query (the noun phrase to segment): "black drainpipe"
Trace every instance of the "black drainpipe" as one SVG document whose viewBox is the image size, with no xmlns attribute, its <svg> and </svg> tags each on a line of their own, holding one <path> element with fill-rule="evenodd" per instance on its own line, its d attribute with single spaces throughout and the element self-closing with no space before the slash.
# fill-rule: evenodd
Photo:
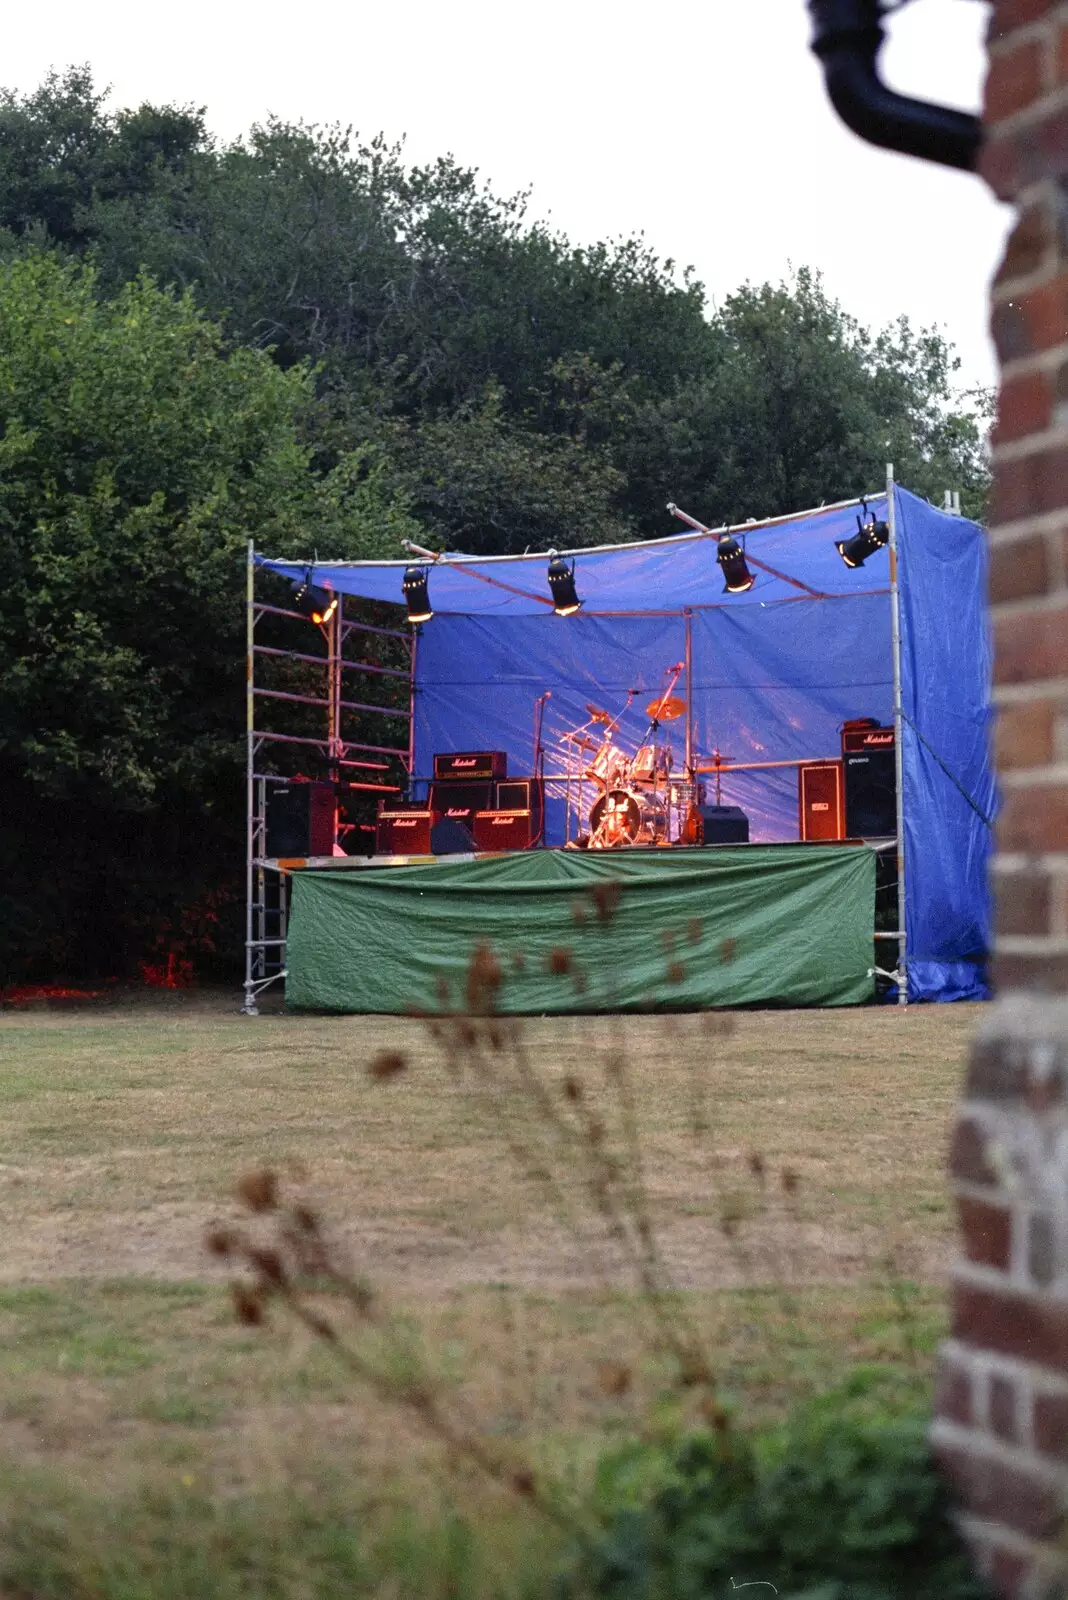
<svg viewBox="0 0 1068 1600">
<path fill-rule="evenodd" d="M 981 119 L 949 108 L 902 96 L 884 85 L 877 72 L 877 58 L 884 38 L 881 0 L 807 0 L 814 25 L 812 49 L 822 63 L 827 90 L 837 114 L 850 129 L 872 144 L 965 170 L 976 168 L 982 135 Z"/>
</svg>

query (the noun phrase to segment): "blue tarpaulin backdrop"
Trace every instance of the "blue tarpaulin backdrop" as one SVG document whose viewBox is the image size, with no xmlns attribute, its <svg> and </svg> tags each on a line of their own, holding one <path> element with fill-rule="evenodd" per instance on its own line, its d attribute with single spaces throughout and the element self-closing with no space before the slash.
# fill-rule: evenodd
<svg viewBox="0 0 1068 1600">
<path fill-rule="evenodd" d="M 545 579 L 546 557 L 451 558 L 429 572 L 434 618 L 422 628 L 417 647 L 415 695 L 416 773 L 429 775 L 435 750 L 505 749 L 513 774 L 532 771 L 534 700 L 548 689 L 543 736 L 547 773 L 561 770 L 559 736 L 588 718 L 587 703 L 615 712 L 637 691 L 613 741 L 633 755 L 648 724 L 642 708 L 665 686 L 665 668 L 685 658 L 686 613 L 691 626 L 694 746 L 697 759 L 754 762 L 837 757 L 841 722 L 862 715 L 892 721 L 893 701 L 889 551 L 881 550 L 861 568 L 847 569 L 833 545 L 856 530 L 855 505 L 739 530 L 757 580 L 745 594 L 725 595 L 713 539 L 703 533 L 576 553 L 576 582 L 583 610 L 567 619 L 554 616 Z M 981 999 L 989 922 L 986 871 L 995 798 L 988 746 L 990 660 L 985 613 L 985 543 L 981 529 L 896 487 L 901 637 L 906 894 L 910 999 Z M 797 768 L 723 774 L 722 800 L 746 810 L 755 842 L 798 838 Z M 313 581 L 349 593 L 397 603 L 404 562 L 316 563 Z M 545 843 L 564 843 L 562 785 L 550 784 Z M 286 577 L 304 576 L 303 563 L 262 561 Z M 677 768 L 682 762 L 682 722 L 670 724 Z M 886 496 L 868 502 L 868 515 L 887 516 Z"/>
</svg>

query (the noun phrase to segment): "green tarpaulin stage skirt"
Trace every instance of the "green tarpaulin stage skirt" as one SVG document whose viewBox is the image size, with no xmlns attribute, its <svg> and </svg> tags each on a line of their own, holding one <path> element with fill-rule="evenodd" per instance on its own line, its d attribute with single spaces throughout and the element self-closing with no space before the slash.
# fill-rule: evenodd
<svg viewBox="0 0 1068 1600">
<path fill-rule="evenodd" d="M 671 1007 L 683 1009 L 768 1004 L 799 1006 L 860 1004 L 873 999 L 875 855 L 861 845 L 760 845 L 667 851 L 591 852 L 543 850 L 470 860 L 431 859 L 417 866 L 297 871 L 294 876 L 288 935 L 286 1001 L 292 1008 L 358 1013 L 402 1013 L 413 1010 L 463 1009 L 468 965 L 480 943 L 492 948 L 503 975 L 495 1007 L 503 1013 L 530 1014 Z"/>
</svg>

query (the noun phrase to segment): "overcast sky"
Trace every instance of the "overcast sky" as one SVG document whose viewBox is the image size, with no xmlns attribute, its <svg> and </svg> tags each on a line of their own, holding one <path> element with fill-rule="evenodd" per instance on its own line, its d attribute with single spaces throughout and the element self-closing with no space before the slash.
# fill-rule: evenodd
<svg viewBox="0 0 1068 1600">
<path fill-rule="evenodd" d="M 994 362 L 987 334 L 986 294 L 1010 217 L 977 178 L 874 150 L 839 125 L 826 101 L 802 0 L 543 0 L 524 5 L 493 0 L 326 0 L 303 6 L 291 0 L 190 0 L 158 9 L 133 0 L 50 0 L 10 8 L 4 28 L 2 82 L 24 93 L 50 69 L 87 61 L 118 104 L 171 101 L 205 106 L 212 131 L 232 138 L 266 116 L 352 124 L 362 133 L 404 137 L 413 162 L 448 152 L 483 173 L 501 193 L 532 187 L 531 209 L 580 242 L 641 232 L 659 254 L 693 265 L 714 303 L 744 280 L 776 279 L 803 263 L 818 268 L 847 309 L 873 325 L 906 313 L 916 324 L 938 323 L 959 350 L 965 382 L 993 382 Z M 892 20 L 884 74 L 899 89 L 973 110 L 980 102 L 987 6 L 974 0 L 917 0 Z"/>
</svg>

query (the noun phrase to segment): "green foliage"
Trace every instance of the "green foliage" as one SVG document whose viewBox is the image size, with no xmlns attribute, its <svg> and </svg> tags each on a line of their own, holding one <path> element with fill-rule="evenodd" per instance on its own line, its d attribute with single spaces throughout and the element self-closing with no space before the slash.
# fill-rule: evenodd
<svg viewBox="0 0 1068 1600">
<path fill-rule="evenodd" d="M 783 1429 L 751 1438 L 733 1431 L 687 1437 L 665 1458 L 648 1449 L 644 1466 L 631 1451 L 622 1471 L 615 1461 L 602 1485 L 602 1501 L 619 1492 L 623 1501 L 609 1516 L 605 1533 L 586 1550 L 559 1589 L 560 1597 L 596 1596 L 621 1600 L 717 1600 L 746 1583 L 772 1584 L 784 1600 L 951 1600 L 984 1600 L 986 1594 L 950 1521 L 948 1495 L 934 1467 L 926 1441 L 927 1417 L 911 1406 L 872 1394 L 873 1377 L 862 1369 L 840 1388 L 801 1407 Z"/>
<path fill-rule="evenodd" d="M 141 275 L 108 300 L 99 295 L 95 271 L 31 251 L 0 265 L 0 556 L 6 577 L 0 600 L 0 773 L 14 802 L 19 826 L 0 837 L 7 895 L 0 955 L 37 943 L 41 957 L 66 965 L 54 938 L 64 893 L 50 907 L 31 883 L 17 887 L 36 846 L 54 845 L 58 807 L 64 841 L 82 840 L 84 904 L 74 918 L 107 916 L 107 899 L 126 900 L 132 888 L 123 867 L 206 850 L 209 884 L 219 869 L 217 817 L 235 864 L 240 854 L 239 741 L 243 687 L 243 566 L 248 536 L 281 554 L 307 550 L 309 526 L 340 555 L 384 553 L 398 533 L 416 531 L 399 502 L 388 495 L 372 451 L 350 452 L 316 473 L 304 435 L 313 409 L 312 375 L 301 366 L 284 373 L 263 351 L 229 348 L 189 294 L 168 293 Z M 122 830 L 121 862 L 90 884 L 88 862 Z M 143 884 L 149 921 L 160 894 Z M 124 812 L 139 814 L 139 826 L 118 820 Z"/>
</svg>

